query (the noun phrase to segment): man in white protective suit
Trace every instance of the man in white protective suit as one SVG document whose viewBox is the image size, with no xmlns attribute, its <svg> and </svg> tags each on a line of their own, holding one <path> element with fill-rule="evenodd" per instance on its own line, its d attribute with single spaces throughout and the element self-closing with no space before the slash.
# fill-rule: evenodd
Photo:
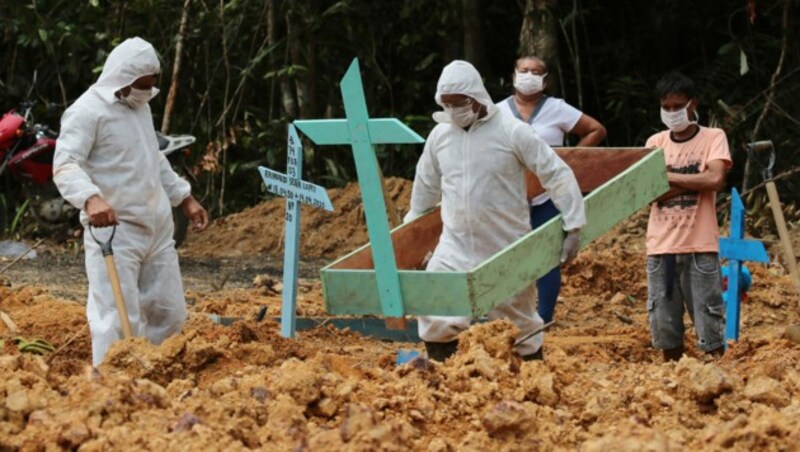
<svg viewBox="0 0 800 452">
<path fill-rule="evenodd" d="M 159 151 L 149 101 L 159 92 L 155 86 L 160 70 L 159 60 L 153 46 L 139 38 L 131 38 L 118 45 L 108 56 L 99 79 L 64 112 L 54 158 L 54 180 L 63 197 L 81 211 L 81 221 L 84 227 L 103 228 L 116 225 L 113 247 L 116 264 L 133 334 L 146 337 L 155 344 L 180 331 L 187 316 L 177 253 L 174 246 L 172 206 L 181 206 L 197 232 L 205 229 L 209 222 L 207 211 L 191 196 L 190 184 L 175 173 L 166 158 Z M 92 338 L 93 366 L 100 364 L 112 343 L 122 338 L 122 330 L 109 278 L 100 248 L 90 235 L 84 233 L 85 262 L 89 287 L 88 291 L 87 316 Z M 107 238 L 111 231 L 98 230 L 95 235 Z"/>
<path fill-rule="evenodd" d="M 468 62 L 456 60 L 445 67 L 439 79 L 435 100 L 445 111 L 434 113 L 433 118 L 438 124 L 428 136 L 423 153 L 417 165 L 411 200 L 411 207 L 405 221 L 418 217 L 441 201 L 443 229 L 439 242 L 427 266 L 428 271 L 469 271 L 530 231 L 524 170 L 529 169 L 536 174 L 563 216 L 563 228 L 566 232 L 562 247 L 561 263 L 570 262 L 578 253 L 580 228 L 586 224 L 583 199 L 573 172 L 527 124 L 499 111 L 485 89 L 478 71 Z M 471 319 L 467 317 L 426 316 L 419 318 L 419 335 L 424 340 L 429 357 L 441 361 L 453 354 L 457 347 L 457 335 L 468 327 Z M 535 309 L 535 286 L 533 284 L 489 313 L 489 319 L 508 318 L 520 329 L 520 339 L 542 327 L 543 323 Z M 525 360 L 542 359 L 543 333 L 528 338 L 515 346 L 516 352 Z"/>
</svg>

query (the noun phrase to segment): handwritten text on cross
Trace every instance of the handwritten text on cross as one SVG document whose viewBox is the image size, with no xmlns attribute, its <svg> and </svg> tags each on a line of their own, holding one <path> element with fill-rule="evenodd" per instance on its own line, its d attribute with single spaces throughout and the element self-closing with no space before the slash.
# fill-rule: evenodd
<svg viewBox="0 0 800 452">
<path fill-rule="evenodd" d="M 332 211 L 333 207 L 325 188 L 306 181 L 301 180 L 302 170 L 302 146 L 294 126 L 289 124 L 287 143 L 287 174 L 279 173 L 264 167 L 259 167 L 259 171 L 268 191 L 275 194 L 286 198 L 284 264 L 281 318 L 281 334 L 285 337 L 294 337 L 296 328 L 296 295 L 299 255 L 300 203 Z"/>
</svg>

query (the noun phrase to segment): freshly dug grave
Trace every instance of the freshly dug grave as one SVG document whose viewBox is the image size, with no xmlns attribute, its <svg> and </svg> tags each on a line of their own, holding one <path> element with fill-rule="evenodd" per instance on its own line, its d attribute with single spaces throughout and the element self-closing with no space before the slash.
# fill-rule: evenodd
<svg viewBox="0 0 800 452">
<path fill-rule="evenodd" d="M 394 362 L 398 349 L 423 350 L 419 344 L 387 343 L 326 326 L 299 333 L 295 340 L 283 339 L 273 318 L 280 313 L 280 288 L 272 281 L 261 279 L 254 288 L 187 292 L 191 313 L 183 332 L 156 347 L 137 337 L 116 343 L 99 369 L 90 368 L 90 343 L 82 305 L 59 300 L 38 287 L 0 288 L 0 308 L 13 319 L 20 331 L 13 334 L 0 322 L 0 338 L 6 342 L 0 361 L 0 450 L 51 447 L 95 449 L 356 450 L 526 450 L 564 448 L 591 450 L 708 450 L 729 449 L 788 450 L 800 448 L 800 434 L 795 426 L 800 413 L 800 346 L 782 337 L 786 325 L 800 322 L 800 313 L 790 280 L 781 267 L 750 265 L 754 280 L 749 299 L 742 304 L 742 337 L 721 360 L 713 361 L 697 350 L 687 317 L 687 356 L 677 363 L 665 363 L 648 342 L 644 261 L 644 213 L 640 213 L 601 238 L 564 271 L 564 287 L 556 315 L 558 322 L 545 339 L 545 362 L 521 362 L 510 350 L 516 329 L 504 321 L 475 326 L 462 335 L 458 354 L 443 364 L 419 360 L 398 367 Z M 215 234 L 194 236 L 186 253 L 213 256 L 280 252 L 284 200 L 272 200 L 241 217 L 231 216 L 213 226 Z M 345 220 L 304 211 L 304 242 L 314 244 L 303 255 L 334 257 L 367 241 L 357 189 L 352 186 L 330 196 Z M 324 316 L 320 281 L 303 279 L 299 287 L 298 314 Z M 58 351 L 41 357 L 20 353 L 10 340 L 17 336 L 49 340 Z M 245 319 L 228 328 L 210 322 L 208 314 L 239 316 Z M 389 184 L 397 199 L 409 195 L 408 181 Z M 267 306 L 267 320 L 255 321 L 256 312 Z M 340 234 L 322 236 L 327 228 Z M 267 241 L 265 229 L 278 241 Z"/>
<path fill-rule="evenodd" d="M 693 346 L 694 333 L 687 333 L 687 356 L 679 363 L 664 364 L 658 352 L 650 348 L 643 289 L 643 259 L 640 253 L 602 247 L 585 252 L 566 273 L 564 295 L 558 306 L 558 324 L 546 337 L 544 362 L 522 362 L 509 351 L 515 328 L 503 321 L 475 326 L 462 336 L 458 354 L 443 364 L 420 360 L 398 367 L 394 361 L 399 348 L 422 350 L 421 345 L 383 342 L 327 327 L 300 333 L 296 340 L 281 338 L 276 322 L 252 320 L 261 306 L 268 306 L 269 317 L 279 314 L 280 298 L 275 286 L 192 294 L 191 317 L 183 332 L 156 347 L 139 338 L 118 342 L 98 370 L 90 368 L 90 347 L 82 306 L 54 299 L 37 288 L 0 289 L 0 308 L 13 318 L 25 339 L 45 338 L 61 351 L 42 357 L 19 353 L 2 325 L 0 333 L 7 342 L 0 363 L 0 448 L 30 448 L 44 444 L 73 448 L 206 448 L 287 450 L 514 450 L 561 447 L 591 450 L 645 449 L 790 449 L 800 447 L 796 421 L 800 412 L 800 346 L 781 338 L 784 325 L 800 321 L 789 279 L 771 268 L 753 267 L 755 284 L 742 312 L 742 338 L 720 361 L 710 361 Z M 320 282 L 305 279 L 300 284 L 299 314 L 323 315 Z M 227 328 L 210 322 L 207 313 L 242 316 L 247 319 Z"/>
<path fill-rule="evenodd" d="M 778 339 L 747 339 L 735 345 L 720 362 L 709 362 L 688 355 L 678 363 L 664 364 L 646 349 L 646 333 L 633 327 L 615 328 L 607 332 L 619 340 L 581 346 L 553 339 L 546 347 L 546 362 L 521 362 L 510 350 L 516 329 L 504 320 L 476 326 L 462 335 L 458 353 L 443 364 L 421 360 L 397 367 L 393 362 L 397 345 L 363 339 L 351 333 L 325 329 L 303 334 L 295 341 L 277 337 L 275 324 L 248 322 L 227 328 L 195 315 L 183 333 L 156 347 L 139 338 L 116 343 L 103 366 L 63 379 L 46 366 L 41 358 L 28 355 L 0 356 L 0 393 L 4 398 L 0 414 L 0 446 L 27 449 L 44 443 L 69 448 L 204 448 L 288 450 L 467 450 L 581 447 L 588 450 L 649 449 L 794 448 L 800 446 L 796 420 L 800 412 L 800 346 Z M 644 358 L 628 361 L 625 356 Z"/>
</svg>

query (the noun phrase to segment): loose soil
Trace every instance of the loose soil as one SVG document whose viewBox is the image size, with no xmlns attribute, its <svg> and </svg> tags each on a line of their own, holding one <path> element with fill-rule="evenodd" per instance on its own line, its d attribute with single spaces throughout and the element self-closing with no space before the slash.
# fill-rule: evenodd
<svg viewBox="0 0 800 452">
<path fill-rule="evenodd" d="M 216 257 L 261 254 L 283 254 L 285 199 L 272 198 L 244 211 L 214 221 L 207 231 L 201 234 L 189 234 L 186 246 L 186 255 L 196 257 Z M 345 188 L 328 190 L 329 196 L 334 208 L 332 212 L 303 205 L 301 209 L 301 228 L 300 255 L 307 259 L 323 258 L 333 259 L 367 243 L 368 239 L 360 190 L 357 183 L 350 183 Z M 398 178 L 389 178 L 385 180 L 387 192 L 394 204 L 396 216 L 400 218 L 407 212 L 411 194 L 412 181 Z"/>
<path fill-rule="evenodd" d="M 46 243 L 38 259 L 21 262 L 0 277 L 0 307 L 18 326 L 16 334 L 0 321 L 0 339 L 6 341 L 0 357 L 0 450 L 76 449 L 289 450 L 534 450 L 538 449 L 635 450 L 729 449 L 788 450 L 800 448 L 800 346 L 782 337 L 786 325 L 800 322 L 797 296 L 781 265 L 750 265 L 755 283 L 742 307 L 742 340 L 732 345 L 722 359 L 712 360 L 696 349 L 687 317 L 687 355 L 678 363 L 664 363 L 659 352 L 650 348 L 647 321 L 643 242 L 645 213 L 639 213 L 598 240 L 564 271 L 564 287 L 556 315 L 558 322 L 545 337 L 545 362 L 522 362 L 511 350 L 516 328 L 504 321 L 476 325 L 462 335 L 458 353 L 443 364 L 419 359 L 398 367 L 395 362 L 398 349 L 424 351 L 419 344 L 384 342 L 326 326 L 299 332 L 296 339 L 283 339 L 273 318 L 280 313 L 280 239 L 282 233 L 283 201 L 275 200 L 216 222 L 209 232 L 193 236 L 181 253 L 190 318 L 181 333 L 156 346 L 137 338 L 117 342 L 99 368 L 90 367 L 90 342 L 83 304 L 85 284 L 81 254 Z M 356 185 L 330 193 L 338 211 L 331 215 L 304 211 L 305 256 L 333 258 L 367 242 Z M 297 303 L 299 315 L 325 316 L 321 288 L 315 272 L 325 260 L 304 262 Z M 58 351 L 39 356 L 18 352 L 13 337 L 48 340 Z M 400 211 L 408 207 L 408 181 L 389 180 Z M 213 323 L 207 314 L 243 317 L 229 328 Z M 260 322 L 255 315 L 265 305 L 269 314 Z"/>
</svg>

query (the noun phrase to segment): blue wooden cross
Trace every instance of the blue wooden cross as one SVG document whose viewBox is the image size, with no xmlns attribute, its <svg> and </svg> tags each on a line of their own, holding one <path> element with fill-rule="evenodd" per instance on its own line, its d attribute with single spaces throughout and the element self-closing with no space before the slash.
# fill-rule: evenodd
<svg viewBox="0 0 800 452">
<path fill-rule="evenodd" d="M 290 124 L 288 128 L 287 165 L 287 173 L 283 174 L 264 167 L 258 168 L 268 191 L 286 198 L 284 258 L 283 286 L 281 316 L 281 335 L 292 339 L 295 335 L 296 323 L 296 311 L 297 279 L 299 255 L 300 203 L 304 203 L 316 207 L 332 211 L 333 207 L 325 188 L 302 180 L 302 145 L 294 126 Z"/>
<path fill-rule="evenodd" d="M 341 82 L 340 87 L 347 119 L 329 120 L 298 120 L 293 123 L 314 142 L 321 145 L 348 144 L 352 147 L 364 205 L 369 238 L 372 250 L 378 289 L 383 315 L 387 317 L 399 318 L 404 316 L 402 292 L 386 212 L 386 204 L 383 195 L 381 176 L 373 144 L 406 143 L 423 143 L 424 139 L 397 119 L 370 119 L 368 113 L 357 59 L 354 59 Z"/>
<path fill-rule="evenodd" d="M 742 261 L 753 261 L 765 263 L 769 263 L 769 257 L 762 242 L 755 240 L 744 240 L 745 209 L 737 190 L 733 187 L 732 192 L 730 231 L 728 238 L 721 238 L 719 244 L 719 257 L 728 259 L 728 285 L 726 291 L 726 328 L 725 332 L 726 346 L 728 340 L 738 341 L 739 335 L 740 311 L 740 274 Z"/>
</svg>

